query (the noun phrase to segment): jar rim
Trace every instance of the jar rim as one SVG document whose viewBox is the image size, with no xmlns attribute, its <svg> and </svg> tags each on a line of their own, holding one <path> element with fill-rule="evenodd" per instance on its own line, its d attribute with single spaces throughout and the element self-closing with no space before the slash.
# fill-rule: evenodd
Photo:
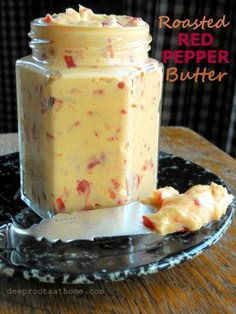
<svg viewBox="0 0 236 314">
<path fill-rule="evenodd" d="M 80 27 L 73 25 L 50 24 L 45 22 L 39 18 L 31 22 L 31 30 L 29 34 L 30 40 L 30 46 L 33 51 L 33 55 L 39 60 L 47 58 L 48 62 L 55 62 L 56 55 L 58 62 L 69 55 L 69 58 L 76 58 L 78 64 L 87 63 L 95 64 L 100 63 L 108 64 L 133 63 L 141 63 L 148 58 L 148 52 L 150 49 L 151 37 L 149 33 L 149 26 L 148 24 L 137 27 L 90 27 Z"/>
<path fill-rule="evenodd" d="M 51 24 L 44 22 L 43 18 L 37 18 L 32 21 L 31 24 L 32 27 L 39 27 L 58 28 L 58 30 L 63 28 L 67 30 L 68 31 L 75 31 L 75 29 L 83 31 L 96 31 L 96 30 L 100 32 L 117 31 L 123 32 L 124 31 L 138 31 L 148 29 L 149 31 L 149 25 L 145 21 L 145 24 L 137 26 L 130 26 L 120 27 L 116 26 L 108 27 L 90 26 L 74 24 Z"/>
</svg>

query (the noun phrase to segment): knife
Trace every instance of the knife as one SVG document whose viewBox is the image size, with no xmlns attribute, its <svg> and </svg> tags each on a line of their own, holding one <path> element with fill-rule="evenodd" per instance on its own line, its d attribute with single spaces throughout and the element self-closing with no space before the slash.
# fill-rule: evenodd
<svg viewBox="0 0 236 314">
<path fill-rule="evenodd" d="M 132 203 L 116 207 L 75 212 L 70 214 L 64 213 L 55 214 L 52 218 L 41 219 L 40 223 L 32 225 L 30 228 L 24 229 L 15 222 L 5 224 L 0 227 L 0 248 L 7 248 L 12 249 L 16 248 L 19 243 L 23 241 L 28 237 L 33 237 L 38 240 L 45 239 L 52 243 L 57 241 L 68 242 L 76 240 L 88 240 L 92 241 L 109 237 L 116 237 L 148 234 L 153 233 L 153 231 L 145 227 L 142 222 L 142 216 L 155 212 L 154 208 L 140 202 L 132 202 Z"/>
</svg>

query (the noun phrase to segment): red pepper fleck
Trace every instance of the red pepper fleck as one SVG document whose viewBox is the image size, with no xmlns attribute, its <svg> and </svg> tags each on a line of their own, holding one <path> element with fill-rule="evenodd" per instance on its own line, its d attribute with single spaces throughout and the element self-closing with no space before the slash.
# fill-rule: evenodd
<svg viewBox="0 0 236 314">
<path fill-rule="evenodd" d="M 157 206 L 160 207 L 161 207 L 163 201 L 162 196 L 163 195 L 159 192 L 156 197 Z"/>
<path fill-rule="evenodd" d="M 111 199 L 115 199 L 116 197 L 116 193 L 110 189 L 107 191 L 109 192 L 109 196 Z"/>
<path fill-rule="evenodd" d="M 113 58 L 114 58 L 114 52 L 112 46 L 113 45 L 108 45 L 107 48 L 107 52 L 108 52 L 110 57 Z"/>
<path fill-rule="evenodd" d="M 59 157 L 63 156 L 63 154 L 61 153 L 59 153 L 54 156 Z"/>
<path fill-rule="evenodd" d="M 118 88 L 123 89 L 125 87 L 125 83 L 124 82 L 120 82 L 117 84 Z"/>
<path fill-rule="evenodd" d="M 142 216 L 144 226 L 145 226 L 150 229 L 154 230 L 155 228 L 155 226 L 151 220 L 146 216 Z"/>
<path fill-rule="evenodd" d="M 49 54 L 53 56 L 55 55 L 55 48 L 54 47 L 50 47 L 49 50 Z"/>
<path fill-rule="evenodd" d="M 96 159 L 91 160 L 88 164 L 87 167 L 88 170 L 94 169 L 93 168 L 101 163 L 100 160 Z"/>
<path fill-rule="evenodd" d="M 77 192 L 81 195 L 83 194 L 88 195 L 90 192 L 90 183 L 86 180 L 81 180 L 83 181 L 78 181 L 77 187 L 76 188 Z"/>
<path fill-rule="evenodd" d="M 85 206 L 85 210 L 93 209 L 91 208 L 93 207 L 89 204 L 88 200 L 90 192 L 90 183 L 86 180 L 79 181 L 78 179 L 77 183 L 78 182 L 76 189 L 79 195 L 84 197 Z"/>
<path fill-rule="evenodd" d="M 180 223 L 180 219 L 176 217 L 172 220 L 175 222 Z"/>
<path fill-rule="evenodd" d="M 187 227 L 182 227 L 182 228 L 177 231 L 179 232 L 188 232 L 191 230 Z"/>
<path fill-rule="evenodd" d="M 142 171 L 146 171 L 147 170 L 147 166 L 145 164 L 142 168 Z"/>
<path fill-rule="evenodd" d="M 122 114 L 127 114 L 127 111 L 123 109 L 119 112 Z"/>
<path fill-rule="evenodd" d="M 55 139 L 55 137 L 49 133 L 47 131 L 46 134 L 46 138 L 49 139 Z"/>
<path fill-rule="evenodd" d="M 80 125 L 80 121 L 75 121 L 74 124 L 75 128 L 76 127 Z"/>
<path fill-rule="evenodd" d="M 198 206 L 201 205 L 200 201 L 198 199 L 194 199 L 194 204 Z"/>
<path fill-rule="evenodd" d="M 47 14 L 44 19 L 44 20 L 46 23 L 50 23 L 52 20 L 52 18 L 50 14 Z"/>
<path fill-rule="evenodd" d="M 106 138 L 106 139 L 111 142 L 119 139 L 117 138 L 119 137 L 112 136 L 108 138 Z"/>
<path fill-rule="evenodd" d="M 141 176 L 137 174 L 137 186 L 138 188 L 141 182 L 141 178 L 143 178 Z"/>
<path fill-rule="evenodd" d="M 110 23 L 109 22 L 105 20 L 101 22 L 102 26 L 106 26 Z"/>
<path fill-rule="evenodd" d="M 61 212 L 65 210 L 65 205 L 61 197 L 58 197 L 56 200 L 57 208 L 58 206 L 58 211 Z"/>
<path fill-rule="evenodd" d="M 149 165 L 151 169 L 155 166 L 154 165 L 153 162 L 150 158 Z"/>
<path fill-rule="evenodd" d="M 108 56 L 112 58 L 114 57 L 114 53 L 112 45 L 112 43 L 111 39 L 108 39 L 107 50 Z"/>
<path fill-rule="evenodd" d="M 53 105 L 54 105 L 55 111 L 59 111 L 61 108 L 63 104 L 63 101 L 59 99 L 57 99 L 54 97 L 53 96 L 54 100 Z"/>
<path fill-rule="evenodd" d="M 88 115 L 91 116 L 93 116 L 94 111 L 93 113 L 93 111 L 88 111 Z"/>
<path fill-rule="evenodd" d="M 87 204 L 85 207 L 85 210 L 91 210 L 95 208 L 91 205 L 91 204 Z"/>
<path fill-rule="evenodd" d="M 99 137 L 99 135 L 97 131 L 94 131 L 95 136 L 98 137 Z"/>
<path fill-rule="evenodd" d="M 76 64 L 75 64 L 72 56 L 66 55 L 65 54 L 64 59 L 66 63 L 68 69 L 69 68 L 76 67 Z"/>
<path fill-rule="evenodd" d="M 120 186 L 120 185 L 117 179 L 112 179 L 111 181 L 113 185 L 114 189 L 118 189 Z"/>
<path fill-rule="evenodd" d="M 103 89 L 100 89 L 96 90 L 92 93 L 95 95 L 103 95 L 104 94 L 104 90 Z"/>
</svg>

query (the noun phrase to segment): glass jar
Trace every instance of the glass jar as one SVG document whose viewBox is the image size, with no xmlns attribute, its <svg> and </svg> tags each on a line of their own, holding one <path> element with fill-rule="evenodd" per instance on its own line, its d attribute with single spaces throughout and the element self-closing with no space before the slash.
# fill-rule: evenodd
<svg viewBox="0 0 236 314">
<path fill-rule="evenodd" d="M 16 65 L 20 155 L 21 195 L 24 202 L 43 217 L 50 217 L 57 212 L 67 212 L 117 206 L 147 197 L 156 186 L 158 157 L 158 145 L 163 77 L 163 68 L 161 63 L 148 57 L 151 39 L 148 24 L 136 27 L 110 28 L 68 26 L 62 25 L 50 25 L 38 19 L 31 22 L 30 43 L 32 55 L 18 60 Z"/>
</svg>

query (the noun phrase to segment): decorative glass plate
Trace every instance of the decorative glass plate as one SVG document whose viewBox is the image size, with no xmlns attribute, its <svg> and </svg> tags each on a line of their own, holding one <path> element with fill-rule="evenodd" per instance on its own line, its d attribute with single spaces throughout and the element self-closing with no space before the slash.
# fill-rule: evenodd
<svg viewBox="0 0 236 314">
<path fill-rule="evenodd" d="M 89 241 L 75 241 L 66 244 L 61 242 L 51 243 L 45 240 L 39 241 L 33 238 L 29 238 L 17 246 L 14 250 L 8 249 L 0 249 L 0 273 L 10 276 L 17 276 L 27 279 L 50 283 L 59 282 L 65 284 L 75 284 L 92 283 L 98 281 L 109 281 L 122 280 L 129 277 L 145 275 L 158 272 L 176 265 L 193 258 L 203 252 L 220 239 L 231 223 L 234 209 L 232 203 L 220 221 L 214 222 L 207 225 L 195 232 L 176 233 L 162 238 L 155 234 L 129 237 L 109 238 L 105 240 Z M 12 218 L 25 229 L 42 220 L 21 201 L 19 189 L 20 184 L 19 171 L 19 155 L 15 153 L 0 157 L 0 225 L 10 222 Z M 208 170 L 182 158 L 161 152 L 159 165 L 158 186 L 172 186 L 183 192 L 191 186 L 197 184 L 209 184 L 213 182 L 226 186 L 222 180 Z"/>
</svg>

